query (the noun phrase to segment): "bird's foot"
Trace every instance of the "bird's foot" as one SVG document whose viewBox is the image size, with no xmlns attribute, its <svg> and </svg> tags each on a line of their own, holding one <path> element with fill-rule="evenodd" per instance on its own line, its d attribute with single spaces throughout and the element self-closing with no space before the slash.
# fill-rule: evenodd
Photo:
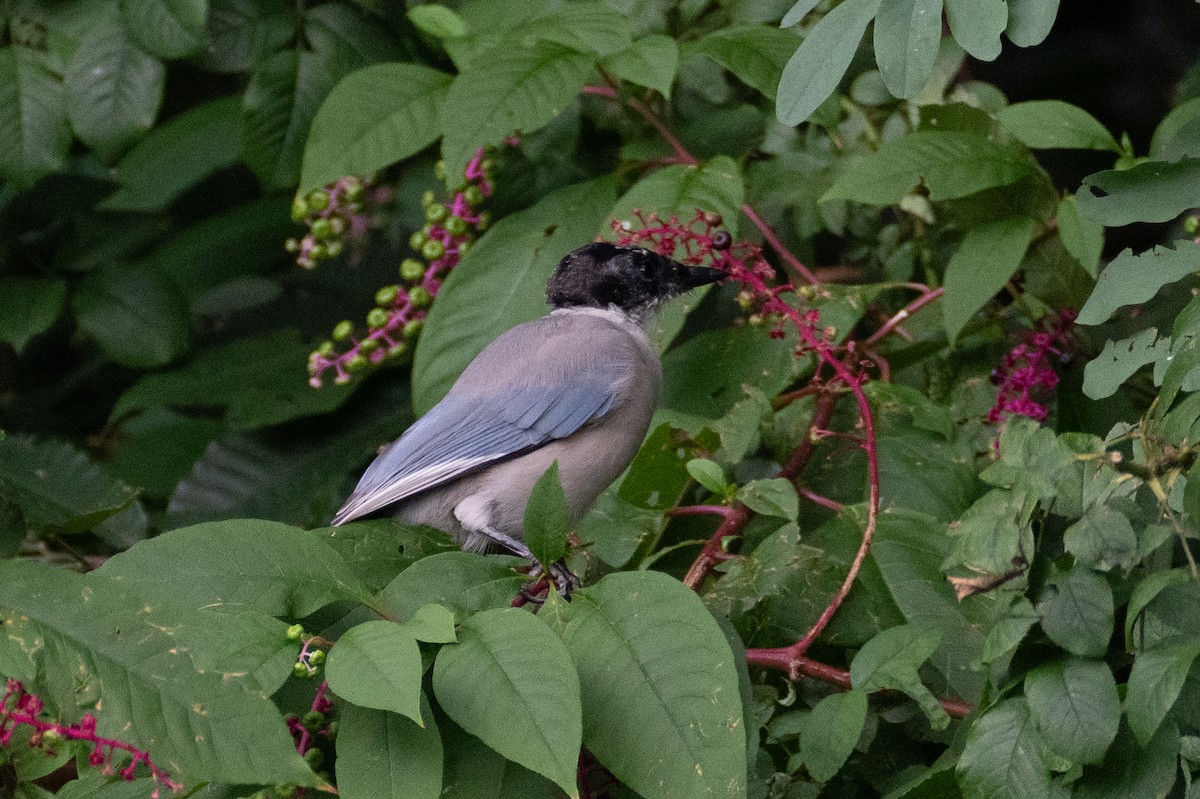
<svg viewBox="0 0 1200 799">
<path fill-rule="evenodd" d="M 534 556 L 529 548 L 521 541 L 505 534 L 489 526 L 480 531 L 485 535 L 503 546 L 518 556 L 528 559 L 535 567 L 533 574 L 547 573 L 561 595 L 568 598 L 572 591 L 581 587 L 581 582 L 577 576 L 573 574 L 562 560 L 551 565 L 548 569 Z"/>
</svg>

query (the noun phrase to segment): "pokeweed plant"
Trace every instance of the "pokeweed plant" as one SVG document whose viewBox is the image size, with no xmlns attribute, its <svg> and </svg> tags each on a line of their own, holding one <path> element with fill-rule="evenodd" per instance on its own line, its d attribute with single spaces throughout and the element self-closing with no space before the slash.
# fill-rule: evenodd
<svg viewBox="0 0 1200 799">
<path fill-rule="evenodd" d="M 1200 301 L 1193 296 L 1200 259 L 1200 102 L 1185 89 L 1142 155 L 1080 108 L 1054 99 L 1010 104 L 994 86 L 967 79 L 963 62 L 1041 43 L 1056 18 L 1057 3 L 878 0 L 776 4 L 469 3 L 413 6 L 92 0 L 68 6 L 12 5 L 0 54 L 4 226 L 13 232 L 0 273 L 1 366 L 20 378 L 4 400 L 0 463 L 0 786 L 20 796 L 129 795 L 419 797 L 1091 797 L 1191 796 L 1200 757 L 1200 582 L 1197 558 Z M 663 407 L 632 466 L 572 531 L 550 478 L 530 500 L 531 547 L 566 556 L 586 584 L 567 600 L 530 578 L 521 559 L 461 552 L 440 532 L 381 520 L 323 527 L 373 451 L 438 401 L 473 355 L 503 329 L 544 313 L 542 289 L 560 255 L 597 237 L 728 271 L 731 281 L 666 306 L 653 332 L 664 359 Z M 1049 149 L 1086 149 L 1112 165 L 1062 192 L 1038 159 Z M 1113 255 L 1106 230 L 1153 222 L 1156 239 Z"/>
</svg>

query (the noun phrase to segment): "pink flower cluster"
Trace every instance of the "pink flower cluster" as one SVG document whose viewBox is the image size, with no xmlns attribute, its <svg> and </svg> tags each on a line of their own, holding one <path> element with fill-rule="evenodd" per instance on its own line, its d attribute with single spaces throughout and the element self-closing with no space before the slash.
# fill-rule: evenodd
<svg viewBox="0 0 1200 799">
<path fill-rule="evenodd" d="M 366 317 L 368 331 L 364 334 L 357 332 L 349 321 L 343 321 L 334 328 L 331 339 L 322 343 L 309 357 L 310 386 L 320 388 L 329 372 L 333 371 L 333 381 L 338 384 L 349 382 L 353 374 L 408 353 L 412 342 L 419 334 L 429 306 L 439 290 L 446 275 L 458 264 L 478 233 L 485 229 L 489 221 L 488 213 L 477 208 L 492 192 L 488 163 L 481 148 L 470 161 L 464 172 L 465 182 L 458 187 L 450 201 L 436 203 L 431 195 L 426 197 L 426 226 L 409 240 L 425 261 L 407 258 L 400 265 L 401 284 L 385 287 L 376 294 L 377 306 Z"/>
<path fill-rule="evenodd" d="M 992 372 L 992 382 L 998 386 L 997 400 L 985 418 L 990 423 L 1000 422 L 1008 415 L 1022 415 L 1041 422 L 1047 418 L 1048 410 L 1039 398 L 1048 394 L 1058 385 L 1059 377 L 1053 366 L 1054 362 L 1063 362 L 1070 358 L 1072 346 L 1069 334 L 1077 315 L 1073 309 L 1064 309 L 1051 317 L 1045 329 L 1026 333 L 1023 341 L 1006 354 L 1002 365 Z"/>
<path fill-rule="evenodd" d="M 23 724 L 31 728 L 30 745 L 51 748 L 57 743 L 69 740 L 87 741 L 94 745 L 87 762 L 92 766 L 103 768 L 105 775 L 118 773 L 113 765 L 113 758 L 118 749 L 131 755 L 131 761 L 118 772 L 125 781 L 133 781 L 138 764 L 144 763 L 149 769 L 156 782 L 151 798 L 158 799 L 161 787 L 168 787 L 174 794 L 182 791 L 183 785 L 171 780 L 169 773 L 157 767 L 151 760 L 147 752 L 119 740 L 98 736 L 96 732 L 97 718 L 86 713 L 78 723 L 68 725 L 39 719 L 45 705 L 37 695 L 26 692 L 20 680 L 8 679 L 5 692 L 0 700 L 0 746 L 8 745 L 16 729 Z"/>
</svg>

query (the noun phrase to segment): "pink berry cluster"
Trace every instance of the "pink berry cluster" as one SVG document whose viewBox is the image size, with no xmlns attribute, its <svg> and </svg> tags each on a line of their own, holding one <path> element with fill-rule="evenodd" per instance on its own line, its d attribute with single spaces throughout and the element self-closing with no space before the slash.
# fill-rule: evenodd
<svg viewBox="0 0 1200 799">
<path fill-rule="evenodd" d="M 426 192 L 423 200 L 426 222 L 423 228 L 412 235 L 408 244 L 421 256 L 404 259 L 399 267 L 401 283 L 381 288 L 375 295 L 376 305 L 365 317 L 367 332 L 356 331 L 352 322 L 344 320 L 334 327 L 330 339 L 322 343 L 309 357 L 310 385 L 319 389 L 330 370 L 337 385 L 348 382 L 352 375 L 388 360 L 395 360 L 407 354 L 423 328 L 423 321 L 446 276 L 459 262 L 477 236 L 490 225 L 490 215 L 478 208 L 492 192 L 491 163 L 480 148 L 466 167 L 463 181 L 456 187 L 451 200 L 438 202 L 432 192 Z M 444 179 L 444 165 L 439 163 L 439 179 Z"/>
<path fill-rule="evenodd" d="M 1038 397 L 1045 396 L 1057 386 L 1059 378 L 1053 364 L 1070 360 L 1072 347 L 1070 332 L 1078 313 L 1071 309 L 1065 309 L 1049 317 L 1043 329 L 1026 333 L 1023 341 L 1006 354 L 1001 366 L 993 370 L 991 380 L 998 388 L 997 399 L 985 418 L 991 423 L 1001 422 L 1007 415 L 1022 415 L 1041 422 L 1047 418 L 1048 410 Z"/>
<path fill-rule="evenodd" d="M 36 694 L 28 693 L 20 681 L 8 679 L 3 697 L 0 701 L 0 746 L 8 746 L 16 729 L 23 725 L 32 729 L 29 742 L 31 746 L 39 746 L 50 750 L 66 741 L 86 741 L 94 746 L 88 757 L 89 766 L 103 768 L 105 775 L 118 773 L 112 761 L 118 751 L 127 753 L 131 758 L 130 762 L 119 770 L 119 774 L 125 781 L 133 781 L 138 764 L 146 764 L 156 782 L 151 798 L 159 799 L 161 787 L 168 787 L 174 794 L 182 791 L 183 785 L 171 780 L 169 773 L 157 767 L 146 752 L 122 741 L 99 736 L 96 732 L 97 718 L 86 713 L 78 723 L 68 725 L 39 719 L 45 705 Z"/>
<path fill-rule="evenodd" d="M 288 238 L 284 249 L 297 255 L 297 264 L 304 269 L 314 269 L 319 262 L 342 254 L 347 243 L 360 244 L 369 230 L 375 225 L 375 218 L 364 210 L 365 203 L 378 204 L 384 202 L 391 193 L 387 188 L 373 188 L 371 179 L 348 176 L 326 186 L 294 199 L 291 212 L 292 221 L 305 224 L 310 231 L 301 238 Z"/>
</svg>

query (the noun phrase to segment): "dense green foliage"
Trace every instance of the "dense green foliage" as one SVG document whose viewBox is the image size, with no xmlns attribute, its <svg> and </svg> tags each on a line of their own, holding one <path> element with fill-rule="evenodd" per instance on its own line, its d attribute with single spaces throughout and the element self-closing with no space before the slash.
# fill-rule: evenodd
<svg viewBox="0 0 1200 799">
<path fill-rule="evenodd" d="M 1057 0 L 640 0 L 278 3 L 271 0 L 9 0 L 0 18 L 0 679 L 0 794 L 27 797 L 205 796 L 484 797 L 1123 799 L 1200 796 L 1200 465 L 1200 238 L 1200 106 L 1195 69 L 1145 148 L 1059 99 L 1012 103 L 966 67 L 1045 40 L 1058 14 Z M 540 482 L 526 512 L 529 546 L 546 561 L 565 555 L 585 585 L 567 599 L 531 581 L 521 559 L 461 552 L 442 532 L 380 520 L 325 526 L 375 451 L 436 402 L 471 358 L 500 331 L 544 312 L 543 285 L 560 256 L 595 237 L 669 247 L 730 270 L 734 280 L 669 304 L 653 331 L 665 363 L 663 404 L 636 461 L 572 532 L 553 471 Z M 1086 150 L 1105 167 L 1076 185 L 1055 185 L 1044 152 Z M 1138 222 L 1143 245 L 1121 250 L 1119 231 Z"/>
</svg>

